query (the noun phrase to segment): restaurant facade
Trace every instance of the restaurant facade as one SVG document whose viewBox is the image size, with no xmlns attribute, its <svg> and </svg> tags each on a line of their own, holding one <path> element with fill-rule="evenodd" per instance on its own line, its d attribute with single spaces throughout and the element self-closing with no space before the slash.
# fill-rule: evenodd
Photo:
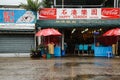
<svg viewBox="0 0 120 80">
<path fill-rule="evenodd" d="M 68 46 L 68 53 L 74 54 L 75 52 L 75 45 L 83 44 L 96 44 L 94 33 L 103 28 L 104 30 L 104 31 L 109 29 L 112 28 L 120 27 L 120 9 L 118 8 L 43 8 L 39 10 L 39 20 L 37 20 L 36 25 L 37 27 L 46 28 L 56 28 L 63 33 L 62 41 L 61 45 L 62 45 L 61 49 L 64 50 L 64 42 L 67 42 Z M 105 50 L 113 51 L 112 50 L 112 45 L 110 45 L 111 47 L 105 47 L 107 46 L 98 49 L 98 47 L 94 48 L 94 56 L 107 56 L 107 52 L 109 52 Z M 92 34 L 90 35 L 88 35 L 87 37 L 92 35 L 92 40 L 89 39 L 87 40 L 82 41 L 83 38 L 84 40 L 84 37 L 83 35 L 86 34 L 87 36 L 87 33 L 89 30 L 93 30 L 94 31 L 89 32 Z M 76 32 L 75 31 L 78 33 L 76 34 L 72 34 Z M 103 49 L 103 52 L 101 52 L 101 49 Z M 83 37 L 82 37 L 78 35 L 82 35 Z M 85 30 L 87 31 L 82 31 Z M 70 50 L 73 49 L 72 51 Z M 95 30 L 93 29 L 97 29 Z M 76 31 L 77 29 L 78 31 Z M 74 36 L 71 36 L 72 35 Z M 78 38 L 75 38 L 76 37 Z M 72 45 L 69 45 L 70 44 Z"/>
</svg>

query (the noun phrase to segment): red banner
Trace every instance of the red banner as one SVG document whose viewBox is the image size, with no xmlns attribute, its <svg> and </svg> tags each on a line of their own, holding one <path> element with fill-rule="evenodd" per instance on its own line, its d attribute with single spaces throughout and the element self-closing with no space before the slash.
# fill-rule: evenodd
<svg viewBox="0 0 120 80">
<path fill-rule="evenodd" d="M 102 8 L 102 11 L 101 16 L 102 14 L 102 19 L 116 19 L 120 18 L 120 9 L 118 8 Z"/>
<path fill-rule="evenodd" d="M 39 19 L 56 19 L 56 8 L 43 8 L 39 10 Z"/>
</svg>

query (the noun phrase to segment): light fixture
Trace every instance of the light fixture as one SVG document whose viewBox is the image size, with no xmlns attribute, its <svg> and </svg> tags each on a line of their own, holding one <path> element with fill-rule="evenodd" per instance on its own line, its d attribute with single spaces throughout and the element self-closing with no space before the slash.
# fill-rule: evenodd
<svg viewBox="0 0 120 80">
<path fill-rule="evenodd" d="M 87 28 L 83 31 L 88 31 L 88 28 Z"/>
<path fill-rule="evenodd" d="M 102 31 L 102 28 L 98 29 L 101 31 Z"/>
<path fill-rule="evenodd" d="M 81 31 L 81 33 L 84 33 L 86 31 Z"/>
<path fill-rule="evenodd" d="M 71 33 L 73 34 L 76 30 L 75 28 L 74 28 Z"/>
</svg>

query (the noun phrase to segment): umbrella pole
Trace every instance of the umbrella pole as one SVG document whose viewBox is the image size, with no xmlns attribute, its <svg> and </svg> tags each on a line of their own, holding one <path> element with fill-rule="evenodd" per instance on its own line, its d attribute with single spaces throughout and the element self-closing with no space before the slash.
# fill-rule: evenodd
<svg viewBox="0 0 120 80">
<path fill-rule="evenodd" d="M 50 43 L 50 36 L 48 36 L 48 43 Z"/>
<path fill-rule="evenodd" d="M 119 36 L 117 36 L 116 48 L 116 53 L 118 56 L 118 46 Z"/>
</svg>

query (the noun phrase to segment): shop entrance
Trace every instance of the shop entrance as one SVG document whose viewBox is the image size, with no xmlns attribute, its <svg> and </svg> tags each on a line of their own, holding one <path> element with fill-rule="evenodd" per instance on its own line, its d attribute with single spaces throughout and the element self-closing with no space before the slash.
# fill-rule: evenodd
<svg viewBox="0 0 120 80">
<path fill-rule="evenodd" d="M 64 33 L 64 40 L 66 44 L 67 42 L 66 54 L 70 55 L 74 55 L 78 56 L 76 55 L 83 56 L 94 56 L 94 43 L 96 46 L 99 45 L 99 41 L 98 43 L 97 40 L 100 36 L 102 36 L 103 33 L 109 29 L 111 28 L 107 27 L 109 28 L 99 28 L 101 27 L 97 28 L 89 28 L 85 27 L 87 28 L 63 28 L 62 30 Z"/>
</svg>

